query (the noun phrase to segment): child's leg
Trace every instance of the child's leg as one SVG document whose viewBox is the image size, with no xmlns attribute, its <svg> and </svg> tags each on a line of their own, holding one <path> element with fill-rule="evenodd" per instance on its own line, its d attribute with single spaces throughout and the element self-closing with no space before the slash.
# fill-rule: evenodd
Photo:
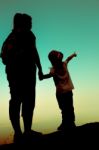
<svg viewBox="0 0 99 150">
<path fill-rule="evenodd" d="M 70 92 L 61 94 L 62 95 L 57 95 L 57 99 L 60 110 L 61 108 L 62 118 L 62 126 L 61 124 L 62 128 L 72 127 L 76 126 L 75 125 L 74 121 L 75 123 L 75 117 L 73 103 L 73 95 L 71 90 Z"/>
<path fill-rule="evenodd" d="M 69 92 L 64 95 L 63 104 L 62 112 L 63 118 L 63 122 L 66 122 L 68 125 L 72 127 L 73 125 L 74 127 L 75 117 L 73 103 L 73 94 L 71 90 L 70 92 Z"/>
</svg>

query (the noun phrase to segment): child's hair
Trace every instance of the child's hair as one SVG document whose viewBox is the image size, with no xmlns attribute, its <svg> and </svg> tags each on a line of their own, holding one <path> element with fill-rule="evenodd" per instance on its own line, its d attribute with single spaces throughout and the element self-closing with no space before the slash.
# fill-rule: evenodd
<svg viewBox="0 0 99 150">
<path fill-rule="evenodd" d="M 52 50 L 48 55 L 48 57 L 52 64 L 53 66 L 57 61 L 58 60 L 62 60 L 63 59 L 63 55 L 60 51 L 54 50 Z"/>
</svg>

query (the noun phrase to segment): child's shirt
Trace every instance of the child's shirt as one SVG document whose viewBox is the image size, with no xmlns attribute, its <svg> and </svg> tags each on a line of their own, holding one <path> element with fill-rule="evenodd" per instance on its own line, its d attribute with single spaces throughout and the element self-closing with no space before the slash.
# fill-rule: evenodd
<svg viewBox="0 0 99 150">
<path fill-rule="evenodd" d="M 64 61 L 62 67 L 59 69 L 55 69 L 53 66 L 50 70 L 50 74 L 54 77 L 53 78 L 56 88 L 56 93 L 62 93 L 70 91 L 75 88 L 74 87 L 74 86 L 71 79 L 67 66 L 67 61 Z"/>
</svg>

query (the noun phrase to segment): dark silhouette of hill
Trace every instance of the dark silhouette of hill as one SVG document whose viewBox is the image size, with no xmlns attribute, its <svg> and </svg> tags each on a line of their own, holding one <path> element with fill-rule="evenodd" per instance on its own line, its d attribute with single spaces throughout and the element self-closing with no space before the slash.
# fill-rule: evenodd
<svg viewBox="0 0 99 150">
<path fill-rule="evenodd" d="M 28 150 L 35 149 L 39 149 L 37 148 L 44 149 L 53 149 L 54 147 L 62 149 L 69 147 L 70 150 L 72 147 L 79 148 L 79 144 L 80 146 L 80 148 L 84 148 L 86 146 L 92 147 L 93 146 L 98 146 L 99 140 L 99 122 L 92 122 L 94 123 L 89 123 L 79 126 L 78 126 L 74 129 L 70 130 L 69 128 L 67 131 L 63 132 L 57 131 L 52 133 L 40 135 L 36 134 L 34 136 L 25 138 L 21 144 L 17 144 L 13 143 L 2 145 L 0 146 L 0 150 L 6 149 L 5 150 L 11 149 L 9 150 L 18 149 L 22 149 L 28 148 Z"/>
</svg>

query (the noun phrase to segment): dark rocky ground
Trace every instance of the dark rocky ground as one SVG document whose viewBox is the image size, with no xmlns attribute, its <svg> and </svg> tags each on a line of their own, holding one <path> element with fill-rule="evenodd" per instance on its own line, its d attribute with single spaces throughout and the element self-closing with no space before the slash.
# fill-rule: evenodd
<svg viewBox="0 0 99 150">
<path fill-rule="evenodd" d="M 98 149 L 99 149 L 99 123 L 95 122 L 96 123 L 91 123 L 85 124 L 81 126 L 77 126 L 75 129 L 64 131 L 66 132 L 61 132 L 59 131 L 48 134 L 42 135 L 35 134 L 31 137 L 25 138 L 20 144 L 14 143 L 7 144 L 3 145 L 0 145 L 0 150 L 4 150 L 2 149 L 8 150 L 8 149 L 12 150 L 17 149 L 22 150 L 26 149 L 30 150 L 35 149 L 43 149 L 41 150 L 50 149 L 69 149 L 83 149 L 92 148 L 93 150 Z"/>
</svg>

